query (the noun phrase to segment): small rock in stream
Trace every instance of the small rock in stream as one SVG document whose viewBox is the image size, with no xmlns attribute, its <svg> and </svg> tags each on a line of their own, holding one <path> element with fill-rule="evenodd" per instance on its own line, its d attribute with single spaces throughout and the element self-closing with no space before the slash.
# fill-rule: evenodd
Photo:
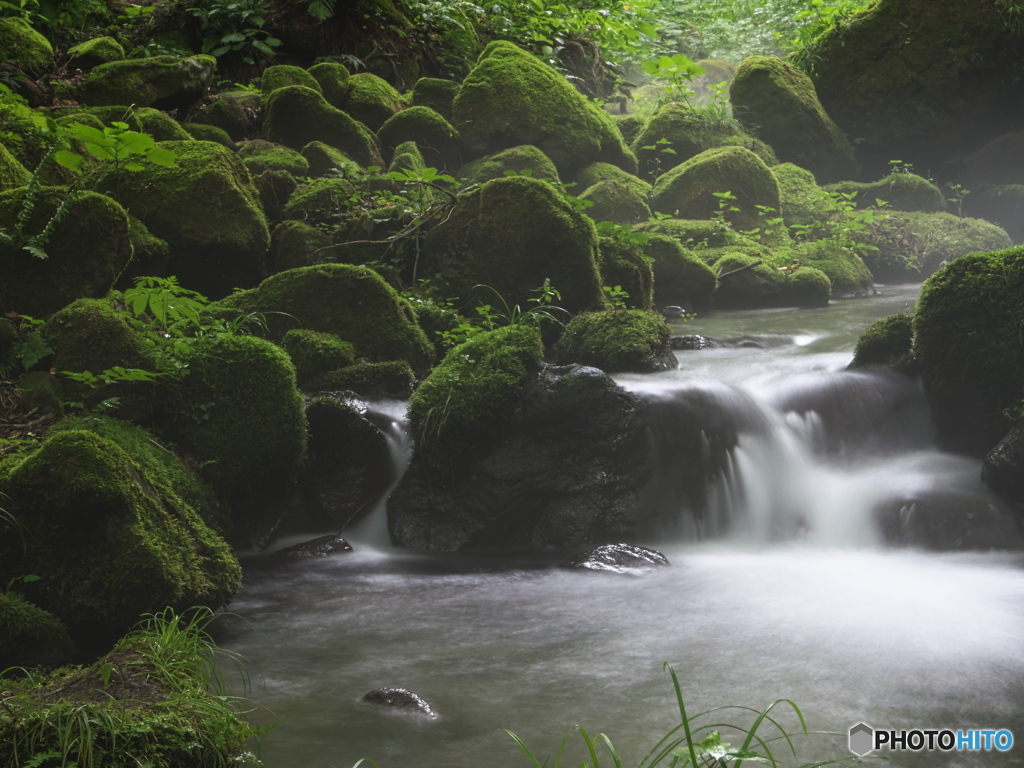
<svg viewBox="0 0 1024 768">
<path fill-rule="evenodd" d="M 420 696 L 403 688 L 396 688 L 385 687 L 369 691 L 362 697 L 362 701 L 368 703 L 386 707 L 398 713 L 403 714 L 422 716 L 433 718 L 438 717 L 428 703 Z"/>
<path fill-rule="evenodd" d="M 718 342 L 700 335 L 673 336 L 669 340 L 670 347 L 674 350 L 699 350 L 713 348 L 720 348 L 722 345 Z"/>
<path fill-rule="evenodd" d="M 560 564 L 560 568 L 616 572 L 621 573 L 670 565 L 666 557 L 658 551 L 629 544 L 619 543 L 603 545 L 586 551 L 567 560 Z"/>
<path fill-rule="evenodd" d="M 342 537 L 336 534 L 329 534 L 275 551 L 272 557 L 281 560 L 290 560 L 313 557 L 322 557 L 352 551 L 351 545 Z"/>
</svg>

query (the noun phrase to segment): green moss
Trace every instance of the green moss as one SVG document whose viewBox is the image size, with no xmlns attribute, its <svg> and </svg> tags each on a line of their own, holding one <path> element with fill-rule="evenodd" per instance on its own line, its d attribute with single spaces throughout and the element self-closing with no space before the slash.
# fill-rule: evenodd
<svg viewBox="0 0 1024 768">
<path fill-rule="evenodd" d="M 740 248 L 757 248 L 757 243 L 737 233 L 730 227 L 720 222 L 709 220 L 681 219 L 671 218 L 658 220 L 640 225 L 636 229 L 641 232 L 664 235 L 673 239 L 686 249 L 718 248 L 728 246 Z"/>
<path fill-rule="evenodd" d="M 715 308 L 757 308 L 784 305 L 786 298 L 787 277 L 774 267 L 763 262 L 757 257 L 734 251 L 726 251 L 714 264 L 712 268 L 719 277 L 718 289 L 714 295 Z M 757 266 L 737 271 L 752 264 Z"/>
<path fill-rule="evenodd" d="M 142 132 L 149 133 L 156 141 L 189 141 L 193 139 L 190 133 L 183 128 L 178 122 L 162 111 L 147 107 L 136 109 L 135 115 L 139 122 Z"/>
<path fill-rule="evenodd" d="M 331 246 L 330 238 L 305 222 L 292 220 L 283 222 L 274 229 L 268 259 L 269 265 L 272 273 L 280 272 L 295 268 L 311 266 L 325 260 L 321 250 Z"/>
<path fill-rule="evenodd" d="M 210 125 L 221 129 L 227 133 L 233 142 L 241 141 L 256 134 L 255 109 L 259 107 L 259 97 L 238 97 L 224 94 L 219 96 L 209 105 L 192 113 L 190 117 L 191 122 Z"/>
<path fill-rule="evenodd" d="M 639 115 L 633 114 L 625 114 L 621 115 L 613 115 L 612 120 L 623 136 L 624 140 L 631 146 L 644 126 L 645 122 Z"/>
<path fill-rule="evenodd" d="M 79 298 L 105 296 L 131 259 L 128 215 L 120 205 L 106 196 L 92 192 L 80 192 L 43 246 L 49 258 L 41 259 L 24 250 L 14 250 L 9 246 L 0 246 L 0 313 L 11 311 L 42 318 Z M 49 187 L 41 190 L 23 232 L 33 235 L 41 233 L 69 192 L 67 188 Z M 13 232 L 21 213 L 24 188 L 0 193 L 0 227 Z"/>
<path fill-rule="evenodd" d="M 757 206 L 766 206 L 779 211 L 781 206 L 779 184 L 769 168 L 756 154 L 742 147 L 726 147 L 707 151 L 682 163 L 660 177 L 653 189 L 652 210 L 685 219 L 711 219 L 720 210 L 720 198 L 715 194 L 729 192 L 734 196 L 727 206 L 738 210 L 724 210 L 725 218 L 738 230 L 749 230 L 759 226 L 759 212 Z"/>
<path fill-rule="evenodd" d="M 138 333 L 125 321 L 125 314 L 116 310 L 108 299 L 79 299 L 52 315 L 43 328 L 43 335 L 54 351 L 53 367 L 61 371 L 90 371 L 97 374 L 108 368 L 116 367 L 151 369 Z"/>
<path fill-rule="evenodd" d="M 599 237 L 598 263 L 604 287 L 620 287 L 629 295 L 623 300 L 630 309 L 651 310 L 652 302 L 653 271 L 642 247 L 638 244 L 625 242 L 619 239 L 607 237 Z"/>
<path fill-rule="evenodd" d="M 676 364 L 668 345 L 671 330 L 659 314 L 642 310 L 615 310 L 579 314 L 571 320 L 553 350 L 556 363 L 561 365 L 576 363 L 599 368 L 608 372 L 649 372 L 676 368 Z"/>
<path fill-rule="evenodd" d="M 20 69 L 38 75 L 50 70 L 54 64 L 54 54 L 52 46 L 44 36 L 32 28 L 23 17 L 0 18 L 0 49 L 6 58 L 12 59 Z"/>
<path fill-rule="evenodd" d="M 423 171 L 427 166 L 426 162 L 416 143 L 409 141 L 398 145 L 395 150 L 388 168 L 389 172 L 413 171 L 418 173 Z"/>
<path fill-rule="evenodd" d="M 889 208 L 902 211 L 914 211 L 937 212 L 946 210 L 946 200 L 941 190 L 931 182 L 913 173 L 895 172 L 876 182 L 862 183 L 845 181 L 827 186 L 825 190 L 842 193 L 856 193 L 855 201 L 859 207 L 873 207 L 879 199 L 885 201 Z"/>
<path fill-rule="evenodd" d="M 272 65 L 263 71 L 260 83 L 260 89 L 263 103 L 267 100 L 272 92 L 280 88 L 290 86 L 301 86 L 309 88 L 319 93 L 323 93 L 321 86 L 315 77 L 310 73 L 297 66 L 285 65 Z"/>
<path fill-rule="evenodd" d="M 325 176 L 334 171 L 341 171 L 344 176 L 358 171 L 358 164 L 348 157 L 344 152 L 321 141 L 311 141 L 302 148 L 301 153 L 309 165 L 308 175 L 315 177 Z"/>
<path fill-rule="evenodd" d="M 730 97 L 736 117 L 747 129 L 771 145 L 783 162 L 791 162 L 813 172 L 818 181 L 825 183 L 858 177 L 859 171 L 852 148 L 842 131 L 827 114 L 818 99 L 813 82 L 795 66 L 779 58 L 755 56 L 745 59 L 737 71 L 730 86 Z"/>
<path fill-rule="evenodd" d="M 165 56 L 109 62 L 95 67 L 75 91 L 76 98 L 83 103 L 95 106 L 133 104 L 138 107 L 155 107 L 159 109 L 175 109 L 189 106 L 203 96 L 209 87 L 216 69 L 216 60 L 211 56 L 200 55 L 181 59 L 174 56 Z"/>
<path fill-rule="evenodd" d="M 113 440 L 90 431 L 69 429 L 53 432 L 42 446 L 11 469 L 4 485 L 10 500 L 9 509 L 26 529 L 24 552 L 13 541 L 4 547 L 0 579 L 24 573 L 39 573 L 45 578 L 31 585 L 32 600 L 68 624 L 74 638 L 91 643 L 120 636 L 134 624 L 142 613 L 158 611 L 167 606 L 224 605 L 240 587 L 241 569 L 227 547 L 175 491 Z"/>
<path fill-rule="evenodd" d="M 454 348 L 424 381 L 410 399 L 409 422 L 417 456 L 428 466 L 440 471 L 456 471 L 464 458 L 472 454 L 476 446 L 492 432 L 494 425 L 507 421 L 517 412 L 522 391 L 533 373 L 539 368 L 544 350 L 538 329 L 523 325 L 514 325 L 478 335 L 471 340 Z"/>
<path fill-rule="evenodd" d="M 1002 413 L 1024 396 L 1024 345 L 1019 332 L 1024 325 L 1024 246 L 989 253 L 968 255 L 954 261 L 928 279 L 923 286 L 914 320 L 914 352 L 943 442 L 949 448 L 979 456 L 993 447 L 1006 433 L 1010 422 Z"/>
<path fill-rule="evenodd" d="M 589 217 L 598 222 L 609 221 L 621 225 L 632 225 L 647 221 L 651 216 L 651 212 L 644 198 L 640 196 L 629 186 L 619 184 L 611 179 L 598 183 L 584 190 L 578 197 L 593 204 L 584 211 Z"/>
<path fill-rule="evenodd" d="M 345 66 L 335 62 L 322 62 L 311 67 L 307 72 L 315 78 L 319 86 L 318 90 L 323 94 L 327 102 L 332 106 L 341 109 L 348 94 L 348 85 L 351 74 Z"/>
<path fill-rule="evenodd" d="M 309 165 L 307 160 L 298 152 L 282 145 L 260 140 L 253 140 L 245 143 L 238 148 L 238 154 L 253 177 L 267 170 L 286 171 L 296 176 L 303 176 L 308 175 Z"/>
<path fill-rule="evenodd" d="M 861 258 L 851 250 L 827 241 L 815 241 L 799 245 L 796 250 L 796 258 L 802 266 L 815 268 L 823 272 L 831 282 L 831 290 L 833 298 L 849 298 L 873 295 L 875 291 L 871 274 Z"/>
<path fill-rule="evenodd" d="M 4 145 L 0 142 L 0 192 L 18 188 L 27 184 L 31 178 L 31 174 Z"/>
<path fill-rule="evenodd" d="M 895 212 L 880 212 L 857 237 L 864 245 L 873 246 L 878 250 L 865 252 L 863 259 L 876 280 L 883 282 L 900 282 L 915 281 L 929 276 L 946 263 L 970 253 L 995 251 L 1009 248 L 1012 243 L 1005 231 L 986 221 L 968 218 L 962 219 L 947 213 Z"/>
<path fill-rule="evenodd" d="M 285 334 L 280 345 L 288 354 L 296 370 L 297 381 L 300 387 L 310 379 L 323 373 L 352 365 L 355 359 L 355 349 L 351 343 L 340 339 L 333 334 L 303 329 L 292 329 Z"/>
<path fill-rule="evenodd" d="M 651 259 L 654 279 L 653 301 L 656 306 L 679 306 L 689 309 L 702 309 L 709 306 L 717 285 L 717 279 L 713 270 L 690 251 L 682 247 L 677 239 L 662 234 L 652 234 L 643 248 L 646 255 Z"/>
<path fill-rule="evenodd" d="M 270 222 L 280 223 L 285 217 L 284 211 L 293 194 L 299 187 L 299 183 L 288 171 L 266 170 L 253 179 L 260 201 L 262 208 Z M 273 258 L 268 251 L 268 260 Z M 267 264 L 269 268 L 273 269 L 272 264 Z"/>
<path fill-rule="evenodd" d="M 612 181 L 618 186 L 624 186 L 629 188 L 645 201 L 649 198 L 652 191 L 651 185 L 637 177 L 609 163 L 595 162 L 583 167 L 576 176 L 577 189 L 584 190 L 602 181 Z"/>
<path fill-rule="evenodd" d="M 356 190 L 350 181 L 334 177 L 317 179 L 297 189 L 291 196 L 284 210 L 285 218 L 305 221 L 313 223 L 325 223 L 338 216 Z"/>
<path fill-rule="evenodd" d="M 187 123 L 182 126 L 189 134 L 193 138 L 197 140 L 213 142 L 221 145 L 230 150 L 235 151 L 236 147 L 229 134 L 222 128 L 212 125 L 200 123 Z"/>
<path fill-rule="evenodd" d="M 562 294 L 561 306 L 571 312 L 604 307 L 604 303 L 596 264 L 597 240 L 592 221 L 564 199 L 547 183 L 530 178 L 520 176 L 492 180 L 464 196 L 446 221 L 431 231 L 424 240 L 419 263 L 421 274 L 443 274 L 446 294 L 460 297 L 467 308 L 474 306 L 474 296 L 493 304 L 494 295 L 473 289 L 480 284 L 492 287 L 511 305 L 527 306 L 533 291 L 548 279 Z"/>
<path fill-rule="evenodd" d="M 104 36 L 91 39 L 69 48 L 68 53 L 73 55 L 73 65 L 86 69 L 109 62 L 123 60 L 126 55 L 124 49 L 116 39 L 108 36 Z"/>
<path fill-rule="evenodd" d="M 816 182 L 814 174 L 792 163 L 784 163 L 771 168 L 780 186 L 781 214 L 787 226 L 816 226 L 827 219 L 826 193 Z"/>
<path fill-rule="evenodd" d="M 415 377 L 413 371 L 405 361 L 390 361 L 388 362 L 363 362 L 323 373 L 309 380 L 303 389 L 307 391 L 349 391 L 363 397 L 374 399 L 389 398 L 406 399 L 412 394 Z"/>
<path fill-rule="evenodd" d="M 447 353 L 448 349 L 441 334 L 455 329 L 464 320 L 457 312 L 448 307 L 439 306 L 430 301 L 413 298 L 409 300 L 417 322 L 423 331 L 426 337 L 433 345 L 439 359 L 443 359 Z"/>
<path fill-rule="evenodd" d="M 913 332 L 913 316 L 905 312 L 900 312 L 877 320 L 868 326 L 858 339 L 850 368 L 890 367 L 905 368 L 912 356 Z"/>
<path fill-rule="evenodd" d="M 728 146 L 744 147 L 758 155 L 768 165 L 775 165 L 778 161 L 771 147 L 746 133 L 732 122 L 709 120 L 705 113 L 695 109 L 687 104 L 672 102 L 661 107 L 645 124 L 633 141 L 633 148 L 639 159 L 640 174 L 646 179 L 653 179 L 685 161 L 710 149 Z"/>
<path fill-rule="evenodd" d="M 505 177 L 507 171 L 514 171 L 518 174 L 525 174 L 536 179 L 550 179 L 556 183 L 560 182 L 558 171 L 548 157 L 537 147 L 530 145 L 522 145 L 502 150 L 493 154 L 465 164 L 459 172 L 459 177 L 469 184 L 482 184 L 493 179 Z"/>
<path fill-rule="evenodd" d="M 832 286 L 831 281 L 825 273 L 818 269 L 806 266 L 802 266 L 798 269 L 789 272 L 783 302 L 787 305 L 803 307 L 814 307 L 827 306 L 832 293 Z"/>
<path fill-rule="evenodd" d="M 29 668 L 61 666 L 70 662 L 76 657 L 77 652 L 64 623 L 47 611 L 32 604 L 15 592 L 0 592 L 0 671 L 16 666 Z"/>
<path fill-rule="evenodd" d="M 463 82 L 452 106 L 452 123 L 461 133 L 467 149 L 472 155 L 481 156 L 514 146 L 527 144 L 537 146 L 552 160 L 563 176 L 571 177 L 577 169 L 595 160 L 603 160 L 635 173 L 635 158 L 625 145 L 621 135 L 606 112 L 588 101 L 557 73 L 538 59 L 507 42 L 499 41 L 488 45 L 476 65 Z"/>
<path fill-rule="evenodd" d="M 363 167 L 383 165 L 377 140 L 369 130 L 346 113 L 333 107 L 316 91 L 300 86 L 289 86 L 274 91 L 267 102 L 263 132 L 266 139 L 299 150 L 313 141 L 321 141 L 344 152 Z"/>
<path fill-rule="evenodd" d="M 166 241 L 156 237 L 136 218 L 129 214 L 129 235 L 133 253 L 132 260 L 118 279 L 115 287 L 122 290 L 127 287 L 134 286 L 135 278 L 145 275 L 159 275 L 167 273 L 167 267 L 170 257 L 170 249 Z"/>
<path fill-rule="evenodd" d="M 423 106 L 431 108 L 447 119 L 451 120 L 453 100 L 459 89 L 459 83 L 451 80 L 432 78 L 420 78 L 413 86 L 411 102 L 412 106 Z"/>
<path fill-rule="evenodd" d="M 433 359 L 433 350 L 411 316 L 411 310 L 378 275 L 368 268 L 339 264 L 323 264 L 280 273 L 268 278 L 255 289 L 234 294 L 214 305 L 224 309 L 266 313 L 271 340 L 280 340 L 289 329 L 297 327 L 334 334 L 354 345 L 357 356 L 376 362 L 405 360 L 418 372 L 426 371 Z"/>
<path fill-rule="evenodd" d="M 366 72 L 351 75 L 347 84 L 348 94 L 341 108 L 353 118 L 367 126 L 372 131 L 379 131 L 386 121 L 405 107 L 404 101 L 399 93 L 386 81 L 376 75 Z"/>
<path fill-rule="evenodd" d="M 386 120 L 379 130 L 378 135 L 386 158 L 390 158 L 394 152 L 396 147 L 406 141 L 414 141 L 422 152 L 425 160 L 430 166 L 454 172 L 461 164 L 460 135 L 445 118 L 430 108 L 421 106 L 414 106 L 399 112 Z"/>
</svg>

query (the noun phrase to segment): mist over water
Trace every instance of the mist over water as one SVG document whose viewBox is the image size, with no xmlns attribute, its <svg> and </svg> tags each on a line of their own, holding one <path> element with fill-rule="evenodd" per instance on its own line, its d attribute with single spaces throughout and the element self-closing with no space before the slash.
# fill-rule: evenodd
<svg viewBox="0 0 1024 768">
<path fill-rule="evenodd" d="M 729 344 L 759 344 L 680 353 L 681 370 L 653 376 L 616 376 L 621 384 L 654 403 L 698 396 L 742 416 L 743 431 L 725 472 L 711 484 L 709 509 L 701 522 L 684 521 L 658 541 L 645 542 L 666 553 L 673 566 L 630 577 L 556 570 L 559 557 L 515 552 L 433 556 L 393 550 L 384 543 L 383 508 L 350 535 L 356 553 L 247 574 L 246 588 L 232 609 L 251 624 L 232 623 L 225 645 L 254 661 L 266 680 L 254 698 L 271 711 L 256 718 L 280 726 L 265 737 L 262 756 L 267 766 L 347 767 L 366 756 L 387 768 L 461 768 L 529 764 L 502 728 L 520 735 L 543 763 L 575 724 L 610 736 L 625 764 L 634 766 L 678 719 L 665 661 L 678 672 L 690 713 L 729 703 L 760 708 L 781 697 L 800 705 L 812 730 L 840 731 L 842 736 L 810 736 L 797 741 L 799 763 L 847 755 L 845 731 L 860 720 L 878 728 L 1009 728 L 1019 741 L 1010 753 L 904 753 L 898 757 L 913 766 L 1024 766 L 1024 557 L 1002 553 L 937 554 L 883 546 L 876 511 L 895 502 L 911 512 L 914 500 L 945 493 L 969 506 L 999 504 L 978 481 L 979 463 L 937 451 L 923 398 L 915 385 L 895 376 L 843 373 L 857 335 L 873 319 L 907 307 L 918 287 L 883 287 L 877 298 L 833 303 L 828 309 L 722 313 L 679 325 L 676 333 L 700 333 Z M 430 721 L 393 716 L 358 702 L 364 692 L 380 686 L 403 686 L 425 697 L 441 717 Z M 567 750 L 564 764 L 580 764 L 578 736 Z M 727 712 L 719 719 L 749 724 L 753 715 Z M 397 462 L 408 446 L 393 432 Z M 381 409 L 392 419 L 400 414 L 393 404 Z M 790 730 L 798 722 L 779 711 Z"/>
</svg>

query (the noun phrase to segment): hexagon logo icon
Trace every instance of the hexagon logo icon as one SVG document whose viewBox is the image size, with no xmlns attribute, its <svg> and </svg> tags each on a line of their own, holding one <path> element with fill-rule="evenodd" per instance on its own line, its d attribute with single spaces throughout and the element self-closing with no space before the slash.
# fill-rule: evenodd
<svg viewBox="0 0 1024 768">
<path fill-rule="evenodd" d="M 869 726 L 863 723 L 859 723 L 849 729 L 849 748 L 851 752 L 859 756 L 863 756 L 873 750 L 873 729 Z"/>
</svg>

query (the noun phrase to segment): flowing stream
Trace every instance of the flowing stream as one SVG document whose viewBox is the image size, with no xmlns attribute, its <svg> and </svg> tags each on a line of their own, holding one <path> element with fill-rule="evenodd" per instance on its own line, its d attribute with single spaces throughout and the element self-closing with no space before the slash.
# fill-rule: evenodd
<svg viewBox="0 0 1024 768">
<path fill-rule="evenodd" d="M 662 735 L 680 722 L 665 661 L 677 670 L 690 714 L 721 705 L 763 706 L 784 697 L 800 705 L 810 729 L 843 734 L 795 739 L 799 760 L 773 743 L 785 766 L 849 755 L 845 733 L 858 721 L 885 729 L 1007 728 L 1020 740 L 1009 752 L 904 752 L 897 757 L 912 766 L 1020 766 L 1024 756 L 1024 557 L 1000 552 L 945 554 L 886 547 L 878 524 L 880 509 L 905 520 L 936 499 L 974 516 L 1000 507 L 979 481 L 979 462 L 938 452 L 919 389 L 898 376 L 844 372 L 858 334 L 874 319 L 913 305 L 918 286 L 881 286 L 879 296 L 815 309 L 718 312 L 676 326 L 676 334 L 701 334 L 728 343 L 724 348 L 681 352 L 678 372 L 617 378 L 622 385 L 653 401 L 670 403 L 697 393 L 743 416 L 744 430 L 726 471 L 710 485 L 708 511 L 699 522 L 687 515 L 650 545 L 667 554 L 672 566 L 631 576 L 558 570 L 558 557 L 520 551 L 435 557 L 387 547 L 382 506 L 361 528 L 346 533 L 356 550 L 353 554 L 247 572 L 245 589 L 231 609 L 247 621 L 231 621 L 222 644 L 255 663 L 252 697 L 262 708 L 253 719 L 278 726 L 263 737 L 261 755 L 267 768 L 347 768 L 367 756 L 384 768 L 528 767 L 529 762 L 502 729 L 510 729 L 551 766 L 560 743 L 576 724 L 609 735 L 626 766 L 635 766 Z M 403 686 L 426 698 L 439 715 L 435 720 L 396 715 L 359 702 L 365 692 L 381 686 Z M 562 765 L 580 765 L 583 741 L 573 736 Z M 709 721 L 750 725 L 753 714 L 734 710 Z M 396 426 L 389 433 L 400 466 L 407 448 Z M 777 709 L 786 728 L 798 730 L 796 718 Z M 737 733 L 722 729 L 725 741 L 740 742 Z M 382 413 L 397 417 L 401 409 L 385 404 Z"/>
</svg>

